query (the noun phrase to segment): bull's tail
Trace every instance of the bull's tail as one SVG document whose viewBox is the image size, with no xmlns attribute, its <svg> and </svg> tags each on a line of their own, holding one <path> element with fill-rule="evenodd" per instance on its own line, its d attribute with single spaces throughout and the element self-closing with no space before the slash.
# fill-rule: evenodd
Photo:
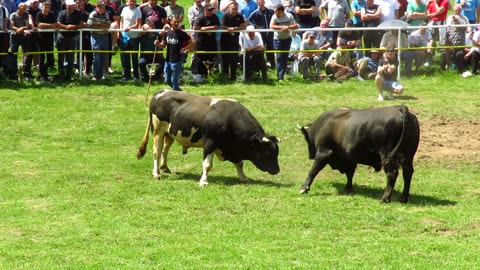
<svg viewBox="0 0 480 270">
<path fill-rule="evenodd" d="M 147 146 L 148 144 L 149 136 L 151 125 L 152 118 L 150 114 L 145 133 L 142 140 L 141 144 L 137 153 L 137 159 L 140 159 L 145 155 Z"/>
<path fill-rule="evenodd" d="M 397 153 L 402 145 L 405 136 L 407 123 L 409 114 L 409 110 L 407 106 L 403 105 L 401 105 L 400 107 L 399 105 L 399 110 L 402 115 L 402 132 L 400 137 L 396 145 L 390 153 L 387 158 L 385 162 L 385 163 L 392 162 L 397 154 Z"/>
</svg>

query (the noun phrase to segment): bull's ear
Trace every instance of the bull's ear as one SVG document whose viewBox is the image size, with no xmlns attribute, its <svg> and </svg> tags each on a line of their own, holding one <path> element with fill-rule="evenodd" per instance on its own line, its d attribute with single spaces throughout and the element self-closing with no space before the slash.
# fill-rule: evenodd
<svg viewBox="0 0 480 270">
<path fill-rule="evenodd" d="M 261 138 L 261 142 L 264 143 L 269 143 L 273 141 L 274 142 L 275 142 L 279 143 L 280 141 L 280 139 L 279 139 L 274 136 L 268 136 L 270 137 L 265 136 Z"/>
</svg>

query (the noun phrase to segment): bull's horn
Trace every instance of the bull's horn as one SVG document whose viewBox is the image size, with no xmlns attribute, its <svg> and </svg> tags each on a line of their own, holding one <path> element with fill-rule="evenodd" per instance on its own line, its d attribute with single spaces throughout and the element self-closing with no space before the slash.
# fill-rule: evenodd
<svg viewBox="0 0 480 270">
<path fill-rule="evenodd" d="M 268 143 L 269 142 L 271 141 L 266 137 L 263 137 L 261 141 L 264 142 Z"/>
<path fill-rule="evenodd" d="M 301 130 L 303 127 L 297 123 L 296 125 L 297 129 Z"/>
</svg>

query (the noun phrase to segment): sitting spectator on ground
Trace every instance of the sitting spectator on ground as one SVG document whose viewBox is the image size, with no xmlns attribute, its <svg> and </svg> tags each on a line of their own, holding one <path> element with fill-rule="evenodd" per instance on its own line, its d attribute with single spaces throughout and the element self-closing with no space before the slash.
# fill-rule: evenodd
<svg viewBox="0 0 480 270">
<path fill-rule="evenodd" d="M 411 51 L 414 53 L 415 65 L 415 72 L 418 72 L 420 67 L 432 56 L 433 49 L 432 51 L 433 40 L 432 36 L 427 28 L 421 28 L 414 31 L 409 35 L 408 40 L 409 44 L 411 48 L 418 47 L 422 49 L 414 50 Z M 420 26 L 427 26 L 427 22 L 423 22 Z"/>
<path fill-rule="evenodd" d="M 386 49 L 388 47 L 397 48 L 398 40 L 398 29 L 392 29 L 384 34 L 381 40 L 380 44 L 380 48 Z M 400 56 L 404 63 L 404 71 L 405 75 L 412 75 L 412 68 L 414 55 L 412 51 L 406 50 L 400 50 Z M 402 32 L 400 40 L 400 48 L 408 48 L 408 38 L 406 34 Z"/>
<path fill-rule="evenodd" d="M 349 54 L 345 49 L 347 48 L 347 42 L 344 38 L 339 41 L 339 48 L 332 53 L 326 63 L 326 74 L 331 80 L 335 79 L 340 82 L 349 78 L 354 75 L 353 69 L 351 67 L 351 60 Z"/>
<path fill-rule="evenodd" d="M 377 74 L 375 78 L 375 83 L 378 93 L 378 101 L 383 101 L 384 99 L 383 90 L 387 91 L 388 98 L 393 100 L 393 93 L 400 94 L 404 93 L 404 88 L 397 80 L 397 72 L 398 62 L 394 48 L 388 48 L 380 60 L 378 65 Z"/>
<path fill-rule="evenodd" d="M 250 25 L 246 27 L 247 32 L 246 36 L 242 33 L 239 38 L 239 41 L 243 48 L 246 54 L 245 57 L 245 80 L 247 81 L 251 79 L 253 71 L 260 71 L 263 80 L 266 81 L 267 79 L 267 71 L 266 60 L 264 54 L 265 48 L 260 33 L 255 32 L 255 27 Z"/>
<path fill-rule="evenodd" d="M 288 61 L 290 69 L 290 75 L 294 75 L 298 73 L 299 60 L 299 52 L 302 40 L 302 39 L 303 38 L 298 35 L 297 31 L 292 31 L 291 34 L 291 43 L 288 56 Z"/>
<path fill-rule="evenodd" d="M 358 74 L 357 76 L 358 80 L 362 81 L 370 79 L 374 79 L 377 73 L 379 57 L 380 53 L 376 50 L 370 50 L 370 53 L 369 51 L 370 56 L 366 56 L 359 60 L 357 60 L 354 64 L 354 71 Z"/>
<path fill-rule="evenodd" d="M 471 47 L 468 53 L 464 56 L 465 60 L 466 60 L 471 57 L 472 73 L 472 74 L 477 75 L 478 75 L 478 71 L 480 58 L 480 32 L 478 29 L 473 35 L 472 39 L 472 43 L 473 47 Z"/>
<path fill-rule="evenodd" d="M 318 51 L 319 47 L 318 41 L 316 39 L 316 34 L 312 31 L 308 31 L 306 34 L 307 38 L 302 41 L 300 48 L 300 65 L 303 77 L 303 79 L 308 79 L 308 72 L 310 65 L 314 65 L 315 69 L 314 78 L 317 79 L 319 78 L 320 67 L 321 63 L 320 52 Z"/>
</svg>

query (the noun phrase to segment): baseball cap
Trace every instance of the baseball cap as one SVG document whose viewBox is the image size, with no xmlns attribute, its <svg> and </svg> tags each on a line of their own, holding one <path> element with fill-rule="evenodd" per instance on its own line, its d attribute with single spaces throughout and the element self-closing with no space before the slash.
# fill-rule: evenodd
<svg viewBox="0 0 480 270">
<path fill-rule="evenodd" d="M 209 10 L 210 11 L 214 9 L 214 8 L 215 7 L 210 4 L 206 4 L 204 7 L 205 10 Z"/>
<path fill-rule="evenodd" d="M 104 6 L 107 4 L 103 1 L 98 1 L 96 5 L 97 6 Z"/>
<path fill-rule="evenodd" d="M 347 43 L 348 41 L 347 40 L 342 38 L 342 40 L 341 38 L 339 44 L 342 45 L 348 44 Z"/>
<path fill-rule="evenodd" d="M 72 5 L 76 5 L 75 1 L 73 0 L 66 0 L 65 3 L 66 6 Z"/>
<path fill-rule="evenodd" d="M 309 31 L 305 34 L 307 34 L 307 37 L 311 37 L 311 36 L 315 37 L 316 35 L 314 31 Z"/>
<path fill-rule="evenodd" d="M 246 30 L 249 32 L 251 32 L 255 30 L 255 27 L 252 25 L 250 25 L 246 27 Z"/>
</svg>

